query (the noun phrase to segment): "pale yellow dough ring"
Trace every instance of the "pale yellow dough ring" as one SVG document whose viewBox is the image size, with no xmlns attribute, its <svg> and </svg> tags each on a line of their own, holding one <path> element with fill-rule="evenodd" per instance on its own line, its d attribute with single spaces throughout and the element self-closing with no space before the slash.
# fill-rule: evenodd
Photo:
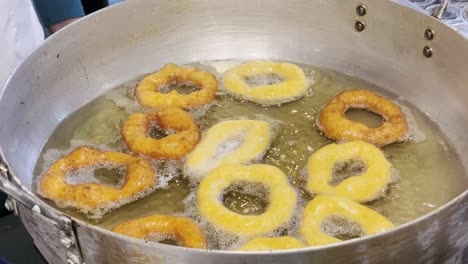
<svg viewBox="0 0 468 264">
<path fill-rule="evenodd" d="M 301 228 L 301 235 L 309 245 L 314 246 L 336 243 L 342 241 L 324 232 L 322 228 L 322 224 L 329 216 L 340 216 L 355 222 L 360 225 L 365 235 L 370 235 L 386 231 L 394 227 L 392 223 L 386 218 L 375 211 L 346 198 L 342 197 L 334 196 L 319 195 L 312 200 L 305 208 L 303 222 Z"/>
<path fill-rule="evenodd" d="M 360 203 L 367 202 L 376 199 L 383 194 L 391 180 L 391 165 L 384 155 L 381 150 L 370 144 L 363 141 L 353 141 L 348 143 L 338 144 L 330 144 L 320 149 L 311 155 L 308 160 L 308 177 L 307 188 L 310 192 L 318 194 L 332 194 L 342 196 Z M 360 159 L 367 167 L 366 171 L 361 175 L 350 177 L 344 180 L 336 186 L 329 185 L 332 179 L 333 168 L 336 163 L 345 161 L 352 159 Z"/>
<path fill-rule="evenodd" d="M 233 68 L 227 72 L 224 78 L 224 85 L 227 92 L 237 97 L 250 101 L 264 105 L 275 105 L 293 101 L 301 97 L 307 93 L 309 83 L 302 69 L 294 64 L 286 63 L 277 63 L 269 61 L 252 61 L 245 64 Z M 246 77 L 260 75 L 264 74 L 275 74 L 281 77 L 284 81 L 278 84 L 262 85 L 251 87 L 245 80 Z"/>
<path fill-rule="evenodd" d="M 262 251 L 283 250 L 301 248 L 306 247 L 302 242 L 292 237 L 285 236 L 283 237 L 276 237 L 272 238 L 266 237 L 261 237 L 255 238 L 247 242 L 240 247 L 235 250 L 238 251 Z"/>
<path fill-rule="evenodd" d="M 285 174 L 279 169 L 270 165 L 256 164 L 254 165 L 224 165 L 217 168 L 204 178 L 200 185 L 197 193 L 198 201 L 198 208 L 200 215 L 217 228 L 229 233 L 248 237 L 272 232 L 281 225 L 287 222 L 290 218 L 295 208 L 297 197 L 295 190 L 289 183 Z M 269 205 L 265 212 L 259 215 L 242 215 L 230 210 L 223 205 L 221 198 L 224 190 L 231 185 L 239 182 L 248 182 L 264 184 L 269 190 L 270 196 Z"/>
<path fill-rule="evenodd" d="M 271 127 L 268 122 L 257 120 L 232 120 L 218 123 L 209 129 L 204 136 L 202 140 L 192 152 L 188 156 L 186 164 L 186 172 L 194 177 L 201 178 L 208 174 L 212 170 L 220 165 L 231 164 L 243 164 L 261 158 L 266 151 L 270 143 L 272 136 Z M 234 139 L 238 140 L 242 139 L 240 146 L 223 156 L 217 156 L 218 149 L 220 145 Z"/>
</svg>

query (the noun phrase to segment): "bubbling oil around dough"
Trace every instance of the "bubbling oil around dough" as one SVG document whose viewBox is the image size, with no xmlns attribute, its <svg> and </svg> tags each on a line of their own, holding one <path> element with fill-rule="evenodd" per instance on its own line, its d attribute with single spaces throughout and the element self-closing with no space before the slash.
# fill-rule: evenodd
<svg viewBox="0 0 468 264">
<path fill-rule="evenodd" d="M 397 97 L 378 88 L 362 80 L 344 74 L 313 66 L 295 64 L 302 67 L 311 85 L 310 93 L 296 101 L 278 106 L 263 106 L 235 99 L 225 94 L 221 87 L 213 104 L 191 110 L 203 131 L 223 120 L 242 119 L 262 119 L 275 124 L 275 137 L 269 149 L 261 162 L 279 167 L 289 178 L 300 194 L 297 208 L 289 222 L 280 227 L 268 236 L 288 235 L 301 239 L 298 231 L 302 217 L 302 209 L 312 197 L 305 189 L 305 182 L 301 177 L 308 157 L 316 150 L 332 142 L 320 134 L 315 122 L 315 117 L 326 102 L 338 93 L 350 88 L 363 88 L 373 90 L 394 101 Z M 400 98 L 395 101 L 400 105 L 407 116 L 410 127 L 409 142 L 392 144 L 382 149 L 394 168 L 399 179 L 392 182 L 383 197 L 366 205 L 384 215 L 396 225 L 400 225 L 425 214 L 442 205 L 466 189 L 468 182 L 463 176 L 464 170 L 457 155 L 447 139 L 430 119 L 409 103 Z M 55 160 L 75 147 L 82 145 L 96 145 L 101 148 L 129 153 L 120 138 L 120 126 L 108 126 L 104 129 L 98 124 L 107 119 L 121 122 L 131 113 L 145 111 L 134 100 L 133 91 L 140 77 L 112 90 L 77 111 L 61 123 L 49 139 L 37 164 L 35 172 L 36 177 Z M 82 220 L 110 230 L 121 222 L 153 214 L 168 214 L 186 216 L 192 218 L 202 226 L 208 239 L 209 249 L 234 249 L 248 240 L 218 230 L 199 217 L 196 208 L 196 183 L 187 180 L 182 170 L 185 160 L 181 159 L 169 162 L 153 161 L 153 166 L 157 169 L 159 177 L 158 189 L 145 198 L 123 206 L 108 213 L 98 220 L 88 219 L 74 209 L 59 209 Z M 213 72 L 221 86 L 223 74 L 230 68 L 241 63 L 241 61 L 232 60 L 197 63 L 189 65 Z M 324 229 L 330 233 L 360 235 L 358 228 L 349 223 L 334 227 L 338 221 L 333 221 L 325 224 Z M 371 125 L 378 125 L 379 119 L 363 111 L 353 111 L 350 115 L 351 119 Z M 105 134 L 109 136 L 109 142 L 102 137 L 94 137 Z M 260 204 L 247 204 L 246 207 L 261 206 Z M 271 80 L 255 80 L 261 82 Z M 259 200 L 252 197 L 251 201 Z M 241 206 L 238 210 L 246 209 Z"/>
</svg>

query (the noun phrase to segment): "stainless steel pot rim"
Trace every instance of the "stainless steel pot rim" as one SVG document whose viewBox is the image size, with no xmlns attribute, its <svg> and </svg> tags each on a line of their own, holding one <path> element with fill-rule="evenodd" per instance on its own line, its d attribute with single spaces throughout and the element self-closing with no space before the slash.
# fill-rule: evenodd
<svg viewBox="0 0 468 264">
<path fill-rule="evenodd" d="M 445 204 L 431 212 L 399 226 L 393 229 L 377 234 L 349 240 L 334 244 L 294 249 L 269 251 L 255 252 L 245 252 L 222 250 L 207 250 L 187 248 L 169 245 L 153 242 L 146 242 L 146 241 L 118 234 L 91 224 L 86 223 L 79 219 L 73 218 L 75 222 L 81 225 L 85 225 L 90 228 L 121 239 L 127 239 L 136 244 L 145 245 L 150 245 L 162 249 L 180 250 L 189 251 L 196 253 L 203 253 L 210 252 L 211 254 L 226 255 L 232 254 L 235 255 L 241 254 L 250 255 L 260 255 L 291 254 L 301 252 L 308 252 L 325 250 L 326 249 L 344 247 L 353 244 L 364 242 L 371 240 L 378 239 L 385 236 L 391 235 L 392 233 L 403 232 L 407 229 L 431 218 L 452 205 L 464 200 L 468 200 L 468 190 L 466 190 Z M 56 210 L 56 209 L 47 205 L 51 209 Z"/>
<path fill-rule="evenodd" d="M 75 223 L 117 238 L 131 241 L 135 244 L 145 246 L 151 245 L 153 247 L 165 250 L 170 250 L 190 252 L 196 254 L 209 252 L 214 255 L 267 255 L 272 256 L 279 255 L 296 254 L 299 252 L 306 252 L 321 251 L 325 249 L 344 247 L 366 241 L 375 240 L 394 233 L 402 232 L 425 221 L 438 214 L 457 203 L 461 202 L 465 203 L 465 209 L 468 205 L 468 190 L 465 190 L 448 202 L 431 212 L 399 226 L 391 230 L 374 235 L 349 240 L 334 244 L 296 249 L 259 252 L 244 252 L 221 250 L 206 250 L 187 248 L 168 245 L 157 243 L 149 243 L 142 240 L 121 235 L 88 223 L 70 216 Z M 73 30 L 81 21 L 77 21 L 62 31 L 49 37 L 44 43 L 35 53 L 47 50 L 47 44 L 54 42 L 56 38 L 68 31 Z M 40 206 L 48 210 L 52 210 L 59 214 L 65 214 L 49 205 L 35 195 L 35 197 Z M 15 70 L 15 72 L 30 62 L 31 57 L 29 57 L 19 65 Z M 122 2 L 113 6 L 106 9 L 114 9 L 126 4 L 126 2 Z M 100 10 L 88 16 L 91 17 L 99 16 L 100 12 L 107 12 L 104 10 Z M 4 86 L 7 87 L 14 77 L 11 75 Z M 2 89 L 0 96 L 0 101 L 2 101 L 6 89 Z M 0 146 L 0 156 L 5 157 L 2 146 Z M 432 18 L 434 23 L 441 23 L 437 18 Z M 395 6 L 400 4 L 390 1 Z M 458 36 L 468 42 L 468 39 Z M 427 16 L 421 13 L 416 15 Z M 10 170 L 11 175 L 16 174 Z M 8 160 L 3 161 L 8 165 Z M 406 6 L 403 7 L 410 9 Z M 455 31 L 452 27 L 451 30 Z"/>
</svg>

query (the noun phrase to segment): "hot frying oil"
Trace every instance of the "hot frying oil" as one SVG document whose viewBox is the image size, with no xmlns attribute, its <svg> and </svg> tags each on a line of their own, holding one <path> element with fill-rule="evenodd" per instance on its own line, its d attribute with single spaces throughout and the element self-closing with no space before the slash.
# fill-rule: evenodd
<svg viewBox="0 0 468 264">
<path fill-rule="evenodd" d="M 395 100 L 397 96 L 357 78 L 329 70 L 308 65 L 301 65 L 310 81 L 310 93 L 301 99 L 278 106 L 263 106 L 235 99 L 221 91 L 217 95 L 215 104 L 193 112 L 201 129 L 205 131 L 219 121 L 239 118 L 262 119 L 275 124 L 275 137 L 261 162 L 276 166 L 286 174 L 297 190 L 300 198 L 297 214 L 313 196 L 305 190 L 304 170 L 307 158 L 315 151 L 332 142 L 322 135 L 315 124 L 315 118 L 326 102 L 339 92 L 352 88 L 360 88 L 373 90 L 401 105 L 410 119 L 412 138 L 408 142 L 391 144 L 382 148 L 400 178 L 391 184 L 383 197 L 366 205 L 382 214 L 396 225 L 400 225 L 425 214 L 441 206 L 466 189 L 467 184 L 461 163 L 450 143 L 439 129 L 437 125 L 410 103 L 403 100 Z M 51 136 L 43 151 L 36 168 L 36 179 L 45 168 L 72 148 L 82 145 L 91 145 L 111 150 L 128 152 L 120 136 L 121 126 L 130 113 L 141 110 L 133 97 L 135 86 L 139 80 L 133 80 L 114 89 L 81 108 L 63 121 Z M 72 209 L 59 209 L 84 221 L 109 229 L 124 221 L 153 214 L 168 214 L 187 215 L 202 220 L 193 214 L 195 203 L 193 197 L 198 185 L 188 180 L 182 171 L 184 159 L 176 161 L 165 162 L 157 161 L 159 184 L 159 188 L 147 197 L 116 209 L 97 220 L 92 220 Z M 223 198 L 229 209 L 240 212 L 262 212 L 264 207 L 268 205 L 267 197 L 256 197 L 252 194 L 229 190 Z M 221 87 L 223 73 L 225 69 L 238 63 L 234 61 L 227 62 L 207 62 L 190 65 L 210 71 L 216 75 Z M 348 118 L 365 123 L 372 127 L 378 126 L 382 120 L 380 116 L 361 110 L 351 110 L 346 113 Z M 213 249 L 225 249 L 230 243 L 209 242 Z M 292 225 L 289 235 L 297 234 L 297 227 L 300 221 Z M 217 236 L 207 236 L 212 239 Z"/>
</svg>

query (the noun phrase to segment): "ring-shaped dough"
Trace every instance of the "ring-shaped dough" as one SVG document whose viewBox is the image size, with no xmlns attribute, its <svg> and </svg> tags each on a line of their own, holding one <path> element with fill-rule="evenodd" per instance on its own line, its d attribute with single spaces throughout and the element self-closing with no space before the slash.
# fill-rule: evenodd
<svg viewBox="0 0 468 264">
<path fill-rule="evenodd" d="M 231 164 L 241 164 L 250 162 L 261 158 L 266 151 L 271 141 L 272 136 L 271 127 L 267 122 L 258 120 L 234 120 L 230 121 L 224 121 L 216 124 L 209 129 L 204 136 L 202 141 L 198 144 L 194 151 L 189 154 L 186 165 L 186 172 L 194 177 L 201 178 L 206 175 L 212 170 L 220 165 Z M 224 148 L 220 147 L 224 145 Z"/>
<path fill-rule="evenodd" d="M 296 100 L 306 94 L 309 83 L 302 69 L 294 64 L 286 63 L 279 63 L 268 61 L 252 61 L 233 68 L 227 72 L 224 78 L 224 85 L 228 93 L 236 97 L 264 105 L 276 105 Z M 277 75 L 283 79 L 282 83 L 261 85 L 252 87 L 246 82 L 245 78 L 261 75 L 267 75 L 272 74 Z"/>
<path fill-rule="evenodd" d="M 278 227 L 289 220 L 295 208 L 297 197 L 295 190 L 289 183 L 285 174 L 279 169 L 270 165 L 256 164 L 254 165 L 224 165 L 217 168 L 204 178 L 200 185 L 197 193 L 198 201 L 198 208 L 200 215 L 216 227 L 230 233 L 242 236 L 253 236 L 272 232 Z M 270 195 L 269 204 L 265 212 L 259 215 L 242 215 L 234 212 L 225 207 L 221 199 L 224 190 L 236 182 L 248 182 L 259 183 L 268 187 Z"/>
<path fill-rule="evenodd" d="M 266 251 L 281 250 L 294 249 L 306 247 L 302 242 L 292 237 L 285 236 L 283 237 L 276 237 L 272 238 L 266 237 L 261 237 L 255 238 L 247 242 L 240 247 L 235 250 L 238 251 Z"/>
<path fill-rule="evenodd" d="M 145 239 L 155 234 L 172 235 L 181 243 L 183 247 L 203 249 L 207 249 L 207 243 L 202 229 L 198 225 L 188 218 L 175 216 L 161 215 L 151 215 L 153 216 L 144 217 L 132 220 L 122 223 L 115 227 L 112 231 L 124 235 L 140 239 Z"/>
<path fill-rule="evenodd" d="M 408 126 L 405 114 L 401 111 L 400 107 L 383 97 L 373 92 L 365 90 L 347 90 L 337 95 L 328 102 L 318 116 L 317 121 L 317 125 L 327 138 L 334 140 L 344 140 L 346 141 L 359 140 L 365 141 L 380 146 L 384 146 L 394 142 L 399 142 L 404 140 L 408 132 Z M 378 127 L 374 128 L 369 127 L 363 123 L 351 121 L 345 116 L 345 112 L 350 108 L 361 109 L 365 109 L 380 115 L 384 118 L 384 122 Z"/>
<path fill-rule="evenodd" d="M 336 144 L 330 144 L 318 150 L 309 157 L 308 162 L 308 177 L 307 188 L 310 192 L 318 194 L 333 194 L 345 197 L 360 203 L 364 203 L 376 199 L 383 194 L 391 180 L 391 165 L 384 155 L 381 150 L 370 144 L 363 141 L 353 141 L 348 143 Z M 334 166 L 339 162 L 344 162 L 348 160 L 355 160 L 357 159 L 361 161 L 365 164 L 366 169 L 362 174 L 345 179 L 336 186 L 330 184 L 332 180 Z"/>
<path fill-rule="evenodd" d="M 350 220 L 360 225 L 365 235 L 370 235 L 385 231 L 393 228 L 393 224 L 385 217 L 373 210 L 351 200 L 341 197 L 336 196 L 318 195 L 305 207 L 303 222 L 301 228 L 301 234 L 308 244 L 312 246 L 323 245 L 340 242 L 341 240 L 334 237 L 323 231 L 322 224 L 327 218 L 333 216 L 339 216 Z"/>
<path fill-rule="evenodd" d="M 187 108 L 195 107 L 212 102 L 214 100 L 217 89 L 217 81 L 213 74 L 206 71 L 201 71 L 195 68 L 183 67 L 179 67 L 173 64 L 168 64 L 158 72 L 146 76 L 138 85 L 136 89 L 136 97 L 139 103 L 143 106 L 151 108 L 166 108 L 170 107 Z M 174 82 L 191 82 L 200 90 L 187 94 L 182 94 L 174 90 L 167 93 L 161 93 L 159 90 L 161 86 L 168 85 Z"/>
<path fill-rule="evenodd" d="M 130 115 L 122 127 L 122 135 L 123 139 L 131 151 L 155 158 L 160 159 L 173 159 L 182 157 L 194 149 L 197 143 L 200 141 L 201 135 L 197 125 L 189 113 L 179 108 L 166 108 L 157 112 L 141 113 L 135 113 Z M 149 134 L 150 128 L 155 123 L 163 129 L 172 130 L 177 132 L 159 139 L 152 138 Z"/>
<path fill-rule="evenodd" d="M 149 161 L 141 158 L 118 152 L 110 152 L 88 147 L 79 147 L 66 156 L 56 161 L 40 179 L 38 191 L 40 195 L 54 201 L 61 206 L 74 207 L 85 213 L 89 213 L 96 214 L 95 218 L 99 218 L 99 215 L 124 204 L 129 203 L 147 193 L 155 187 L 156 181 L 156 174 Z M 67 183 L 66 177 L 70 172 L 85 168 L 107 166 L 110 165 L 124 166 L 126 170 L 124 186 L 119 187 L 115 187 L 92 182 L 88 183 L 72 185 Z"/>
</svg>

